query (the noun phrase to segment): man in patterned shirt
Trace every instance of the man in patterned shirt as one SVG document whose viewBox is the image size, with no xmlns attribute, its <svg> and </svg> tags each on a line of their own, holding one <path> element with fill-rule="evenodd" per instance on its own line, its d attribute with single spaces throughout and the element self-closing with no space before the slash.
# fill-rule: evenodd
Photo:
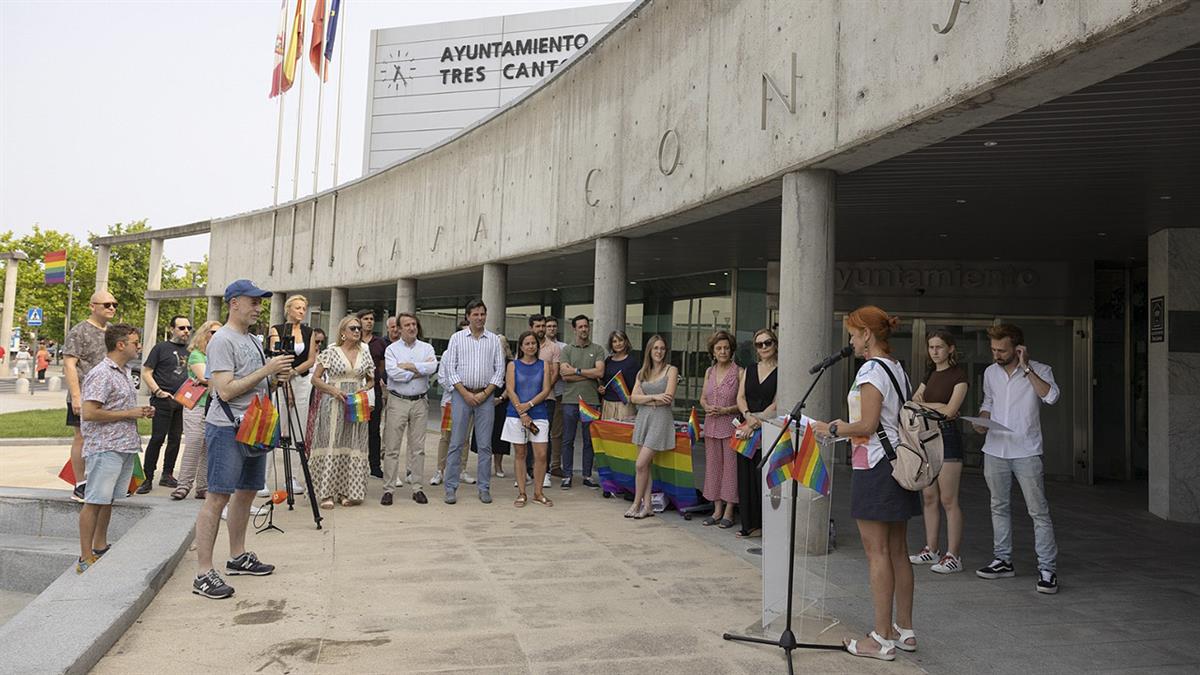
<svg viewBox="0 0 1200 675">
<path fill-rule="evenodd" d="M 80 575 L 108 551 L 107 530 L 114 500 L 125 496 L 132 475 L 135 457 L 141 448 L 136 423 L 137 419 L 154 417 L 153 407 L 137 405 L 137 392 L 127 365 L 140 351 L 140 340 L 137 329 L 127 324 L 107 325 L 104 337 L 108 355 L 88 371 L 81 388 L 82 412 L 83 454 L 88 472 L 88 479 L 79 520 L 81 553 L 75 570 Z"/>
<path fill-rule="evenodd" d="M 82 453 L 83 437 L 80 428 L 80 416 L 82 407 L 81 390 L 83 380 L 92 368 L 106 357 L 105 328 L 115 315 L 118 304 L 114 296 L 106 291 L 96 291 L 89 300 L 90 314 L 88 318 L 74 327 L 67 333 L 63 353 L 64 379 L 68 393 L 67 404 L 66 425 L 76 428 L 70 452 L 71 461 L 76 481 L 73 497 L 77 502 L 83 502 L 85 494 L 85 466 Z"/>
</svg>

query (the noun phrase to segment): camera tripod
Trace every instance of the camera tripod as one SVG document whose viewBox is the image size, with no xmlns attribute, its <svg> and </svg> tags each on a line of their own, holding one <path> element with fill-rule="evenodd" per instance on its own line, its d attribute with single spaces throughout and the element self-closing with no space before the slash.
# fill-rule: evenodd
<svg viewBox="0 0 1200 675">
<path fill-rule="evenodd" d="M 271 395 L 273 403 L 281 416 L 280 440 L 275 449 L 283 450 L 284 481 L 288 510 L 294 510 L 293 475 L 291 460 L 291 451 L 296 451 L 300 459 L 300 463 L 316 529 L 320 530 L 322 518 L 316 500 L 313 496 L 313 488 L 304 433 L 304 421 L 298 420 L 299 416 L 295 404 L 291 381 L 285 381 L 276 386 Z M 273 514 L 275 506 L 274 490 L 267 502 L 267 517 L 264 525 L 255 531 L 259 533 L 272 530 L 284 533 L 273 521 Z M 275 473 L 274 487 L 278 487 L 278 472 Z"/>
</svg>

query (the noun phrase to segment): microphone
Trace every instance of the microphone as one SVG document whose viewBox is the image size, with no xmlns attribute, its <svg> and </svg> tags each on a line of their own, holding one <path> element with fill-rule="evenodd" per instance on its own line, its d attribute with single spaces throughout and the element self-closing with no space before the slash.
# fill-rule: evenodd
<svg viewBox="0 0 1200 675">
<path fill-rule="evenodd" d="M 837 362 L 853 354 L 853 348 L 850 344 L 840 350 L 830 355 L 820 362 L 810 368 L 809 374 L 815 374 L 822 370 L 831 366 Z"/>
</svg>

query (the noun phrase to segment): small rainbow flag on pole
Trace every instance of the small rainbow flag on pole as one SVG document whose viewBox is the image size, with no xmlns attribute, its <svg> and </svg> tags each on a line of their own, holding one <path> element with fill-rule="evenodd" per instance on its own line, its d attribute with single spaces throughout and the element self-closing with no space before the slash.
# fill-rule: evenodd
<svg viewBox="0 0 1200 675">
<path fill-rule="evenodd" d="M 618 371 L 613 378 L 611 382 L 615 387 L 617 395 L 624 404 L 631 404 L 631 398 L 630 390 L 624 378 L 622 373 Z"/>
<path fill-rule="evenodd" d="M 687 423 L 687 432 L 693 446 L 696 444 L 700 436 L 700 427 L 695 407 L 693 406 L 690 412 Z"/>
<path fill-rule="evenodd" d="M 831 488 L 831 479 L 820 455 L 819 448 L 812 430 L 811 426 L 806 426 L 805 432 L 796 455 L 792 472 L 792 477 L 807 487 L 823 495 L 829 496 Z"/>
<path fill-rule="evenodd" d="M 239 443 L 262 449 L 268 449 L 276 445 L 279 438 L 279 414 L 268 396 L 255 396 L 243 417 L 242 423 L 238 429 L 235 438 Z"/>
<path fill-rule="evenodd" d="M 447 404 L 443 406 L 443 411 L 441 421 L 441 431 L 450 431 L 452 427 L 452 419 L 451 406 Z"/>
<path fill-rule="evenodd" d="M 761 441 L 761 428 L 754 431 L 750 436 L 737 440 L 733 447 L 736 452 L 748 458 L 752 458 L 758 447 Z"/>
<path fill-rule="evenodd" d="M 346 403 L 346 410 L 345 417 L 346 421 L 359 423 L 369 421 L 371 413 L 367 391 L 360 391 L 348 396 Z"/>
<path fill-rule="evenodd" d="M 795 477 L 793 473 L 794 468 L 793 464 L 796 454 L 789 428 L 784 428 L 769 460 L 766 473 L 766 481 L 769 488 L 774 488 L 787 480 Z"/>
<path fill-rule="evenodd" d="M 601 420 L 601 412 L 585 403 L 581 397 L 579 397 L 579 409 L 581 418 L 588 422 L 595 422 Z"/>
<path fill-rule="evenodd" d="M 133 460 L 133 468 L 131 477 L 127 489 L 130 493 L 135 492 L 140 485 L 145 482 L 146 478 L 143 467 L 140 460 L 140 456 L 136 453 L 131 453 L 134 455 Z M 77 481 L 76 481 L 71 461 L 69 458 L 66 463 L 58 475 L 60 478 L 74 487 Z"/>
<path fill-rule="evenodd" d="M 66 250 L 59 250 L 44 253 L 44 281 L 46 285 L 61 284 L 66 282 Z"/>
</svg>

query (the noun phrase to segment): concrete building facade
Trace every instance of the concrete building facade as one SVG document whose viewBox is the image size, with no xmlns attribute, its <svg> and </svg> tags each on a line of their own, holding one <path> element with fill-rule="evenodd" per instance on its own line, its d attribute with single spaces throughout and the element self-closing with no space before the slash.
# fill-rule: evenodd
<svg viewBox="0 0 1200 675">
<path fill-rule="evenodd" d="M 484 297 L 493 329 L 519 326 L 528 311 L 595 314 L 597 337 L 627 326 L 637 344 L 654 332 L 666 333 L 685 377 L 683 401 L 696 398 L 706 359 L 702 338 L 715 327 L 732 328 L 743 341 L 759 326 L 778 325 L 781 341 L 780 402 L 789 406 L 807 387 L 806 367 L 845 341 L 839 316 L 862 303 L 878 304 L 907 320 L 895 347 L 915 375 L 924 367 L 924 331 L 942 325 L 954 331 L 976 386 L 988 361 L 985 327 L 1003 319 L 1025 326 L 1032 357 L 1053 365 L 1065 395 L 1045 413 L 1047 475 L 1080 482 L 1147 479 L 1149 510 L 1163 518 L 1200 523 L 1200 459 L 1190 447 L 1200 395 L 1200 292 L 1196 264 L 1200 163 L 1200 4 L 1186 0 L 938 2 L 740 0 L 636 2 L 562 69 L 481 122 L 380 172 L 296 202 L 211 222 L 210 289 L 245 276 L 276 292 L 305 292 L 325 321 L 358 307 L 449 312 L 443 329 L 426 320 L 426 331 L 445 338 L 467 298 Z M 814 416 L 840 416 L 849 369 L 842 366 L 809 403 Z"/>
</svg>

